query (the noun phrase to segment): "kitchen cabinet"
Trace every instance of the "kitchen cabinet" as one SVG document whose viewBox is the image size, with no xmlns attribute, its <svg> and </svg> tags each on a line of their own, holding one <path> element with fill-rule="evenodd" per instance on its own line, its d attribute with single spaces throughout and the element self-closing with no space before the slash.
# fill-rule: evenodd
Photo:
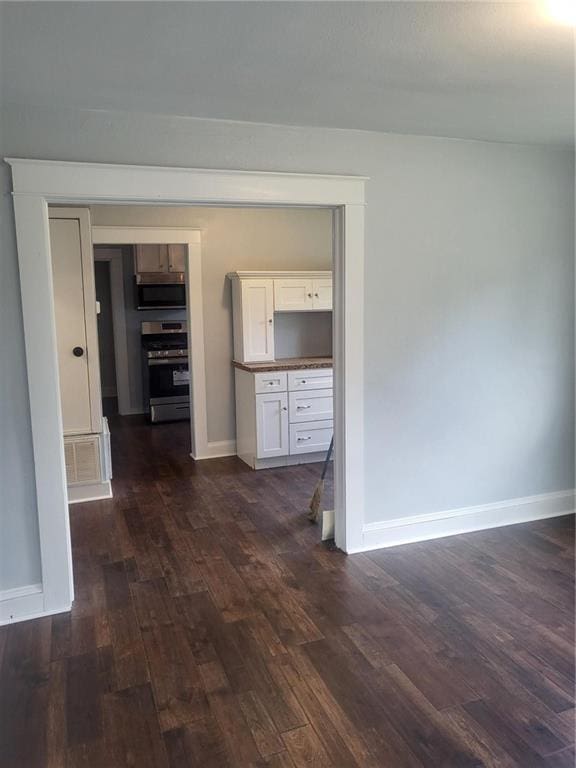
<svg viewBox="0 0 576 768">
<path fill-rule="evenodd" d="M 294 278 L 274 279 L 274 308 L 276 312 L 315 311 L 332 311 L 332 276 L 324 278 Z"/>
<path fill-rule="evenodd" d="M 333 289 L 332 276 L 328 278 L 320 279 L 314 279 L 312 282 L 313 304 L 313 309 L 317 311 L 331 311 L 333 307 Z"/>
<path fill-rule="evenodd" d="M 235 367 L 237 430 L 237 455 L 252 468 L 259 469 L 296 464 L 311 461 L 322 461 L 329 446 L 333 430 L 332 368 L 300 369 L 277 371 L 255 372 Z"/>
<path fill-rule="evenodd" d="M 275 311 L 304 311 L 313 309 L 313 281 L 305 277 L 301 278 L 274 279 L 274 307 Z"/>
<path fill-rule="evenodd" d="M 318 311 L 332 311 L 332 276 L 330 271 L 276 272 L 246 272 L 231 272 L 228 276 L 232 284 L 234 351 L 234 359 L 240 363 L 270 361 L 275 359 L 274 320 L 275 313 L 283 312 Z"/>
<path fill-rule="evenodd" d="M 273 283 L 272 279 L 241 279 L 233 278 L 233 287 L 234 356 L 236 360 L 248 362 L 274 360 L 275 353 L 274 346 L 274 306 Z"/>
<path fill-rule="evenodd" d="M 288 399 L 286 391 L 281 393 L 260 394 L 256 395 L 256 422 L 257 454 L 259 458 L 263 459 L 287 455 L 289 438 L 288 431 Z"/>
<path fill-rule="evenodd" d="M 168 252 L 168 271 L 171 272 L 184 273 L 186 268 L 185 264 L 187 252 L 187 244 L 170 244 L 167 246 Z"/>
<path fill-rule="evenodd" d="M 93 261 L 90 230 L 90 217 L 88 209 L 72 208 L 49 208 L 49 219 L 51 255 L 61 403 L 64 436 L 79 435 L 100 432 L 102 427 L 101 401 L 96 306 Z"/>
<path fill-rule="evenodd" d="M 180 273 L 185 272 L 185 262 L 187 247 L 185 244 L 137 244 L 135 247 L 135 273 L 154 273 L 159 274 Z"/>
<path fill-rule="evenodd" d="M 168 271 L 168 246 L 164 244 L 139 244 L 135 246 L 135 273 L 164 273 Z"/>
</svg>

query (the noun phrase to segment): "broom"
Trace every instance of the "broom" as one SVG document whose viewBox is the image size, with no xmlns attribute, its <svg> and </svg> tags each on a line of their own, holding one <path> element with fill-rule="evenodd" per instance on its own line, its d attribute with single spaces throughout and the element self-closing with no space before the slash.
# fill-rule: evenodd
<svg viewBox="0 0 576 768">
<path fill-rule="evenodd" d="M 324 489 L 324 482 L 333 449 L 334 437 L 332 436 L 328 451 L 324 463 L 320 479 L 316 486 L 309 505 L 308 517 L 312 522 L 317 523 L 320 512 L 320 506 Z"/>
</svg>

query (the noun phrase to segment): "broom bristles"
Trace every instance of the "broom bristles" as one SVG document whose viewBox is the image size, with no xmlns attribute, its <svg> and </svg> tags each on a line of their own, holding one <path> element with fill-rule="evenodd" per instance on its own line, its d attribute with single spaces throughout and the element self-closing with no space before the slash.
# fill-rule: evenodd
<svg viewBox="0 0 576 768">
<path fill-rule="evenodd" d="M 317 523 L 320 511 L 320 506 L 324 488 L 324 481 L 322 478 L 317 484 L 310 502 L 309 507 L 309 512 L 308 516 L 311 521 Z"/>
</svg>

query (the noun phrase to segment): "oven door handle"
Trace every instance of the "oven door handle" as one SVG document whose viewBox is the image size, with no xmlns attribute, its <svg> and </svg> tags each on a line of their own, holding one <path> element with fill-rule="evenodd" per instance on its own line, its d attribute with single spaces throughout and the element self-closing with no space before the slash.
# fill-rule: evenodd
<svg viewBox="0 0 576 768">
<path fill-rule="evenodd" d="M 179 357 L 177 358 L 158 358 L 148 359 L 148 366 L 171 365 L 188 365 L 188 357 Z"/>
</svg>

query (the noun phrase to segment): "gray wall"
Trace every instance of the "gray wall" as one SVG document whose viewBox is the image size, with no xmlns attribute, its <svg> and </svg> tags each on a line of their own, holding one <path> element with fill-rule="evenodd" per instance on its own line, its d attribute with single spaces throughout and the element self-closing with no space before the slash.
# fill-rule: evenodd
<svg viewBox="0 0 576 768">
<path fill-rule="evenodd" d="M 365 313 L 366 478 L 367 522 L 572 488 L 574 484 L 573 423 L 574 363 L 573 244 L 574 212 L 572 152 L 538 147 L 331 130 L 280 127 L 129 114 L 16 108 L 7 109 L 1 149 L 4 154 L 60 159 L 251 169 L 368 174 Z M 8 462 L 2 462 L 3 509 L 2 557 L 11 559 L 2 579 L 4 588 L 37 579 L 37 531 L 32 490 L 33 477 L 14 238 L 8 194 L 1 201 L 9 226 L 3 230 L 1 305 L 10 367 L 2 366 L 8 398 L 0 398 L 3 444 L 9 443 Z"/>
<path fill-rule="evenodd" d="M 91 210 L 93 225 L 188 227 L 202 230 L 202 279 L 205 335 L 208 435 L 210 441 L 235 440 L 234 382 L 231 362 L 233 354 L 232 331 L 231 286 L 225 275 L 233 270 L 304 269 L 330 269 L 332 258 L 332 219 L 330 211 L 297 209 L 198 208 L 139 206 L 93 206 Z M 138 312 L 134 308 L 133 265 L 130 249 L 125 250 L 124 265 L 130 381 L 132 409 L 142 411 L 142 388 L 140 346 L 140 324 L 142 320 L 179 318 L 185 320 L 185 312 L 171 313 L 154 311 Z M 285 347 L 287 357 L 301 337 L 299 322 L 294 320 L 279 323 L 280 348 Z M 323 345 L 331 325 L 326 322 L 325 313 L 310 324 L 318 332 L 309 336 Z M 313 345 L 309 351 L 319 348 Z"/>
</svg>

